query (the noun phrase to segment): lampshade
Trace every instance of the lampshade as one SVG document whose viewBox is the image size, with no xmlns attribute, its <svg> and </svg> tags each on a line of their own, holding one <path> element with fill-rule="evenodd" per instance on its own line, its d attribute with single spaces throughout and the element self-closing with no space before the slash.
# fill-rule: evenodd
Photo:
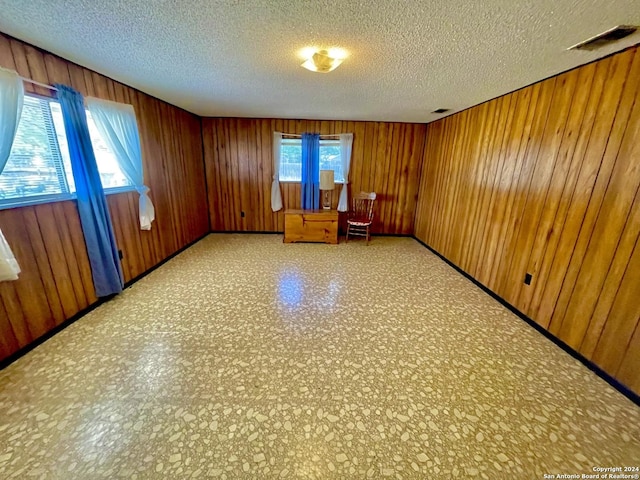
<svg viewBox="0 0 640 480">
<path fill-rule="evenodd" d="M 333 56 L 328 50 L 321 50 L 316 52 L 301 65 L 303 67 L 310 71 L 322 73 L 327 73 L 332 71 L 338 67 L 343 62 L 344 58 L 336 55 L 334 52 Z"/>
<path fill-rule="evenodd" d="M 332 190 L 335 188 L 334 175 L 334 170 L 320 170 L 320 183 L 319 190 Z"/>
</svg>

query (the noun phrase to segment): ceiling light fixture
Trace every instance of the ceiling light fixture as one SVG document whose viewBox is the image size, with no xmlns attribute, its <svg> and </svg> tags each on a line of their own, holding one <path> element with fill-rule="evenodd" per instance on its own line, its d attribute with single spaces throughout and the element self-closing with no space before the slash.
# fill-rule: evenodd
<svg viewBox="0 0 640 480">
<path fill-rule="evenodd" d="M 329 50 L 320 50 L 312 49 L 314 50 L 305 49 L 305 57 L 307 59 L 301 66 L 313 72 L 326 73 L 333 71 L 341 64 L 346 56 L 346 52 L 340 49 L 333 48 Z"/>
</svg>

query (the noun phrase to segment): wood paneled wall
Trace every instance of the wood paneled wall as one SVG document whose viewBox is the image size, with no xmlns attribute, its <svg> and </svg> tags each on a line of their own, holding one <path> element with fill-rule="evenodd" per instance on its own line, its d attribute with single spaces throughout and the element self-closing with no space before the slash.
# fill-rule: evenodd
<svg viewBox="0 0 640 480">
<path fill-rule="evenodd" d="M 544 81 L 431 124 L 218 118 L 200 118 L 79 66 L 0 34 L 0 64 L 38 82 L 69 84 L 81 93 L 135 105 L 140 130 L 146 179 L 158 217 L 149 233 L 138 229 L 136 193 L 115 194 L 108 198 L 126 280 L 135 278 L 210 230 L 219 231 L 283 231 L 283 214 L 271 212 L 272 132 L 355 133 L 349 191 L 377 191 L 376 233 L 414 234 L 545 328 L 631 388 L 640 393 L 640 53 L 636 48 Z M 0 283 L 0 359 L 5 358 L 96 301 L 90 270 L 75 202 L 67 201 L 0 211 L 0 224 L 23 269 L 19 281 Z M 300 184 L 282 183 L 284 208 L 300 208 Z M 50 91 L 27 85 L 27 89 L 48 96 Z M 522 284 L 526 272 L 534 276 L 530 286 Z M 337 204 L 339 189 L 334 190 L 333 205 Z"/>
<path fill-rule="evenodd" d="M 630 49 L 475 107 L 428 125 L 424 161 L 416 219 L 416 236 L 520 310 L 550 332 L 640 394 L 640 192 L 640 51 Z M 533 276 L 530 286 L 522 283 L 527 272 Z"/>
<path fill-rule="evenodd" d="M 151 231 L 140 231 L 138 220 L 138 196 L 135 192 L 111 195 L 108 199 L 118 245 L 124 255 L 122 264 L 126 281 L 131 280 L 159 263 L 175 252 L 208 232 L 206 188 L 204 180 L 200 118 L 196 116 L 100 75 L 14 39 L 0 34 L 0 66 L 15 70 L 24 77 L 48 84 L 59 83 L 70 85 L 86 96 L 94 96 L 133 105 L 136 111 L 141 139 L 145 177 L 156 212 L 156 218 Z M 86 250 L 75 202 L 66 201 L 0 211 L 0 225 L 22 268 L 18 282 L 0 282 L 0 359 L 5 358 L 96 301 Z M 25 84 L 26 90 L 45 95 L 52 94 L 49 90 Z"/>
<path fill-rule="evenodd" d="M 366 122 L 220 118 L 203 118 L 203 138 L 212 231 L 284 231 L 284 211 L 275 213 L 271 211 L 270 201 L 273 170 L 272 147 L 272 135 L 274 131 L 293 134 L 312 132 L 323 134 L 354 133 L 349 192 L 374 191 L 378 194 L 375 210 L 374 233 L 412 234 L 426 126 L 422 124 Z M 300 183 L 281 183 L 284 208 L 300 208 Z M 341 185 L 333 193 L 333 206 L 336 208 Z"/>
</svg>

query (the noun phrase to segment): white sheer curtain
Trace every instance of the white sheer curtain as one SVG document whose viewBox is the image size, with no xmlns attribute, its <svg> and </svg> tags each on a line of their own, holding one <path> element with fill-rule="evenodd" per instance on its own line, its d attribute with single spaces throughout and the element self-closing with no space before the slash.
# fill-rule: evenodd
<svg viewBox="0 0 640 480">
<path fill-rule="evenodd" d="M 341 157 L 344 181 L 340 195 L 337 210 L 341 212 L 346 212 L 348 209 L 348 181 L 350 166 L 352 149 L 353 139 L 353 133 L 340 134 L 340 141 Z"/>
<path fill-rule="evenodd" d="M 86 101 L 87 107 L 102 137 L 114 153 L 123 172 L 133 184 L 140 196 L 139 201 L 139 211 L 140 229 L 149 231 L 155 218 L 155 209 L 148 195 L 150 190 L 144 183 L 143 167 L 140 143 L 135 113 L 131 105 L 119 103 L 87 96 Z"/>
<path fill-rule="evenodd" d="M 24 96 L 23 82 L 16 72 L 0 68 L 0 175 L 8 161 L 21 114 Z M 0 281 L 16 280 L 21 270 L 4 236 L 0 230 Z"/>
<path fill-rule="evenodd" d="M 274 170 L 273 175 L 273 179 L 271 193 L 271 207 L 274 212 L 282 209 L 283 208 L 281 191 L 279 179 L 282 137 L 282 132 L 273 132 L 273 166 Z"/>
</svg>

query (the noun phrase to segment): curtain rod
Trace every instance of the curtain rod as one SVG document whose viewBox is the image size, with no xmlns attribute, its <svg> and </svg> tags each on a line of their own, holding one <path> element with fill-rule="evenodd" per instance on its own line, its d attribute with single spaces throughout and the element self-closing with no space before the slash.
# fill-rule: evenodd
<svg viewBox="0 0 640 480">
<path fill-rule="evenodd" d="M 301 138 L 302 135 L 298 134 L 290 134 L 282 133 L 283 137 L 288 137 Z M 335 137 L 339 138 L 340 136 L 340 134 L 319 134 L 320 137 Z"/>
<path fill-rule="evenodd" d="M 45 88 L 55 91 L 59 91 L 58 90 L 57 88 L 50 85 L 35 81 L 24 77 L 20 77 L 21 80 L 25 82 L 29 83 Z"/>
</svg>

